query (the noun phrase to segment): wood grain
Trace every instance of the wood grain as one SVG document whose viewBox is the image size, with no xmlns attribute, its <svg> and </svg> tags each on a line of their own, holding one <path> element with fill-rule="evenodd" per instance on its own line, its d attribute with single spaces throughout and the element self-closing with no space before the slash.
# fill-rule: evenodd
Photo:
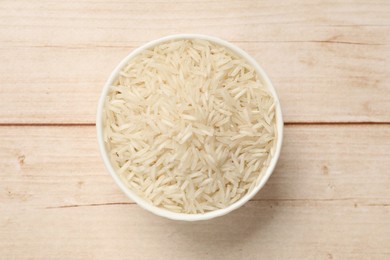
<svg viewBox="0 0 390 260">
<path fill-rule="evenodd" d="M 157 217 L 143 210 L 125 197 L 105 170 L 98 154 L 94 127 L 0 127 L 0 163 L 1 167 L 0 186 L 0 251 L 5 258 L 21 259 L 27 252 L 30 258 L 129 258 L 155 259 L 162 256 L 170 259 L 197 258 L 216 259 L 259 258 L 361 258 L 384 259 L 390 257 L 389 243 L 390 215 L 390 142 L 390 125 L 350 126 L 307 126 L 294 125 L 286 127 L 284 148 L 277 169 L 267 184 L 252 201 L 233 213 L 215 220 L 198 223 L 177 223 Z"/>
<path fill-rule="evenodd" d="M 225 217 L 205 222 L 193 223 L 178 223 L 155 217 L 141 209 L 136 205 L 115 205 L 54 209 L 11 209 L 5 214 L 0 215 L 2 236 L 7 238 L 0 241 L 1 256 L 7 259 L 20 259 L 26 256 L 31 259 L 49 258 L 54 259 L 165 259 L 285 259 L 388 259 L 390 254 L 389 247 L 389 209 L 385 207 L 362 206 L 357 208 L 333 203 L 325 205 L 300 205 L 296 203 L 278 204 L 267 202 L 250 202 L 241 209 Z"/>
<path fill-rule="evenodd" d="M 254 1 L 184 0 L 112 1 L 90 0 L 53 1 L 1 0 L 0 8 L 0 259 L 291 259 L 390 259 L 390 66 L 390 2 L 386 0 L 348 0 L 344 1 L 318 0 Z M 174 222 L 153 215 L 141 209 L 123 194 L 106 171 L 98 152 L 94 123 L 98 97 L 109 74 L 122 58 L 135 48 L 153 39 L 176 33 L 198 33 L 216 36 L 232 42 L 253 55 L 270 76 L 279 94 L 286 123 L 283 149 L 277 168 L 264 188 L 249 202 L 231 214 L 214 220 L 195 223 Z"/>
<path fill-rule="evenodd" d="M 217 36 L 233 42 L 254 56 L 269 74 L 279 92 L 286 122 L 390 122 L 390 79 L 390 5 L 388 1 L 367 2 L 361 1 L 344 2 L 318 1 L 285 1 L 273 4 L 265 1 L 209 1 L 190 1 L 174 4 L 170 1 L 127 2 L 83 1 L 1 1 L 0 6 L 0 74 L 0 124 L 37 123 L 93 123 L 95 119 L 96 104 L 103 85 L 112 70 L 131 50 L 152 39 L 175 33 L 201 33 Z"/>
</svg>

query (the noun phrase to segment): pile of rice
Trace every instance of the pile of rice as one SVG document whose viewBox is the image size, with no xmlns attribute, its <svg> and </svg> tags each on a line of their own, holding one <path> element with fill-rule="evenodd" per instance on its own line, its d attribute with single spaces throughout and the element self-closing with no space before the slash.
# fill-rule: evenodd
<svg viewBox="0 0 390 260">
<path fill-rule="evenodd" d="M 242 58 L 227 48 L 205 40 L 177 40 L 163 43 L 141 53 L 124 66 L 106 97 L 103 117 L 104 131 L 104 139 L 111 163 L 118 174 L 129 189 L 156 206 L 172 211 L 192 214 L 207 212 L 226 207 L 240 199 L 254 187 L 271 160 L 276 142 L 276 129 L 274 100 L 263 81 L 252 66 Z"/>
</svg>

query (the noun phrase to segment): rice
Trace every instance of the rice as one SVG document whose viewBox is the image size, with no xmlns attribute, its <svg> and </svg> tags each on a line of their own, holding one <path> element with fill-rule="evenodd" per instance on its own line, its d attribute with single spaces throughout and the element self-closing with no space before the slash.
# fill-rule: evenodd
<svg viewBox="0 0 390 260">
<path fill-rule="evenodd" d="M 103 117 L 103 132 L 106 148 L 112 165 L 127 187 L 153 205 L 175 212 L 194 214 L 207 212 L 226 207 L 237 201 L 253 189 L 267 168 L 274 152 L 277 137 L 274 100 L 263 80 L 249 63 L 227 48 L 205 40 L 186 40 L 169 41 L 142 52 L 124 66 L 110 89 L 105 102 Z"/>
</svg>

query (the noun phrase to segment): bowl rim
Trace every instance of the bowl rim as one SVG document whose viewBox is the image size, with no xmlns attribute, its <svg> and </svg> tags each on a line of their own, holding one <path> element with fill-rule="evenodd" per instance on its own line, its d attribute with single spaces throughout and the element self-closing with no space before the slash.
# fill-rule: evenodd
<svg viewBox="0 0 390 260">
<path fill-rule="evenodd" d="M 263 187 L 271 175 L 276 165 L 280 155 L 283 139 L 283 129 L 284 125 L 280 103 L 277 93 L 271 81 L 268 76 L 253 57 L 243 50 L 235 45 L 229 42 L 213 36 L 198 34 L 174 34 L 151 41 L 131 51 L 116 67 L 111 73 L 103 88 L 102 92 L 99 99 L 96 117 L 96 127 L 99 150 L 105 166 L 116 183 L 126 195 L 144 209 L 159 216 L 173 220 L 192 221 L 206 220 L 224 215 L 242 206 L 257 194 L 259 190 Z M 120 71 L 131 59 L 145 50 L 167 41 L 182 39 L 197 39 L 206 40 L 223 46 L 231 50 L 240 56 L 252 65 L 256 71 L 262 78 L 273 97 L 275 102 L 277 138 L 274 154 L 266 170 L 261 178 L 257 181 L 257 185 L 248 193 L 234 203 L 224 208 L 204 213 L 191 214 L 185 213 L 178 213 L 157 207 L 149 203 L 139 196 L 124 184 L 112 166 L 105 147 L 103 136 L 103 120 L 102 116 L 105 100 L 110 87 Z"/>
</svg>

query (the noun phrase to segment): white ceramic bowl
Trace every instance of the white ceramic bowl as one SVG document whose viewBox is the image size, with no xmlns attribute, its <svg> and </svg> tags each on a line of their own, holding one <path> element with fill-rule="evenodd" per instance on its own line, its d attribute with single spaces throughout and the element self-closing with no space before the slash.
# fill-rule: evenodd
<svg viewBox="0 0 390 260">
<path fill-rule="evenodd" d="M 194 34 L 182 34 L 178 35 L 173 35 L 161 38 L 150 42 L 136 49 L 121 61 L 111 74 L 105 84 L 99 101 L 96 120 L 97 136 L 99 146 L 102 158 L 106 167 L 117 184 L 128 197 L 143 208 L 157 215 L 175 220 L 194 221 L 211 219 L 220 216 L 224 215 L 240 207 L 253 197 L 264 185 L 272 173 L 275 167 L 279 157 L 281 149 L 283 136 L 283 123 L 281 109 L 277 94 L 270 80 L 264 71 L 252 57 L 244 51 L 236 46 L 226 41 L 210 36 Z M 250 63 L 256 70 L 266 84 L 275 101 L 277 132 L 277 139 L 274 154 L 267 169 L 259 181 L 256 187 L 250 192 L 234 203 L 225 208 L 201 214 L 193 214 L 177 213 L 160 208 L 150 204 L 137 195 L 124 184 L 111 165 L 105 146 L 103 139 L 103 128 L 102 115 L 105 98 L 107 95 L 110 87 L 116 78 L 121 69 L 134 57 L 143 51 L 164 42 L 179 39 L 201 39 L 216 43 L 232 50 Z"/>
</svg>

